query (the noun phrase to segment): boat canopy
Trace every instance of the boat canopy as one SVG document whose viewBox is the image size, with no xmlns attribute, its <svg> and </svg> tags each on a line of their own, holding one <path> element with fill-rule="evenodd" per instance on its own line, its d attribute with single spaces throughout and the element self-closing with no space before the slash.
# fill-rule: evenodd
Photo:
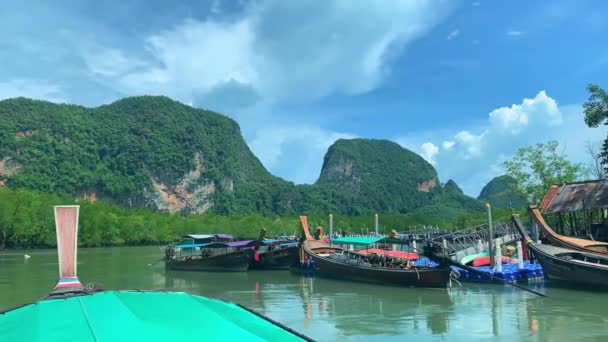
<svg viewBox="0 0 608 342">
<path fill-rule="evenodd" d="M 257 241 L 255 240 L 244 240 L 240 241 L 236 241 L 224 243 L 230 247 L 250 247 L 256 245 Z"/>
<path fill-rule="evenodd" d="M 298 243 L 296 242 L 291 240 L 281 239 L 277 240 L 273 239 L 264 239 L 263 242 L 264 245 L 278 245 L 282 246 L 291 245 L 295 245 Z"/>
<path fill-rule="evenodd" d="M 331 241 L 332 243 L 337 244 L 343 244 L 364 245 L 369 245 L 382 240 L 385 238 L 383 237 L 371 237 L 367 236 L 365 237 L 344 237 L 333 239 Z"/>
<path fill-rule="evenodd" d="M 190 235 L 186 235 L 186 237 L 189 237 L 196 240 L 209 239 L 216 237 L 214 236 L 216 235 L 208 234 L 188 234 Z"/>
<path fill-rule="evenodd" d="M 232 239 L 233 237 L 232 235 L 226 234 L 189 234 L 184 237 L 189 237 L 194 239 L 196 240 L 200 240 L 216 238 L 221 239 Z"/>
<path fill-rule="evenodd" d="M 234 247 L 238 248 L 243 247 L 251 247 L 256 245 L 256 240 L 243 240 L 243 241 L 221 242 L 214 242 L 206 244 L 205 244 L 201 247 L 208 248 L 225 248 Z"/>
<path fill-rule="evenodd" d="M 174 246 L 177 248 L 192 248 L 196 247 L 205 248 L 225 248 L 234 247 L 238 248 L 243 247 L 251 247 L 256 245 L 256 240 L 242 240 L 244 241 L 220 242 L 196 243 L 189 243 L 186 241 L 181 241 L 183 242 Z"/>
<path fill-rule="evenodd" d="M 58 299 L 45 300 L 5 312 L 0 312 L 0 335 L 3 341 L 158 341 L 185 341 L 202 338 L 207 341 L 302 341 L 303 339 L 248 310 L 235 304 L 180 292 L 103 291 L 91 294 Z"/>
<path fill-rule="evenodd" d="M 197 244 L 191 243 L 186 243 L 182 242 L 174 246 L 176 248 L 189 248 L 202 247 L 209 244 L 210 243 L 201 243 Z"/>
</svg>

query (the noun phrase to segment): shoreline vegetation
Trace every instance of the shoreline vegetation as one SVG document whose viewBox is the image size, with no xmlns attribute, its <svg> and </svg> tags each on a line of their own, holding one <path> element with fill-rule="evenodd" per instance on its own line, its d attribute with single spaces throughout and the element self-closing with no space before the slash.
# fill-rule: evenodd
<svg viewBox="0 0 608 342">
<path fill-rule="evenodd" d="M 20 98 L 0 101 L 0 156 L 0 249 L 55 248 L 55 238 L 52 205 L 73 204 L 83 189 L 89 189 L 93 202 L 81 201 L 79 245 L 84 247 L 164 244 L 189 233 L 225 233 L 240 237 L 255 237 L 261 226 L 267 229 L 267 236 L 300 234 L 299 215 L 308 215 L 311 227 L 322 226 L 327 234 L 328 213 L 334 213 L 334 231 L 358 234 L 373 231 L 375 209 L 380 216 L 380 232 L 405 231 L 430 225 L 449 232 L 485 223 L 485 200 L 492 204 L 494 221 L 508 219 L 512 213 L 528 216 L 523 207 L 528 203 L 538 203 L 551 186 L 592 178 L 605 179 L 608 160 L 608 138 L 601 148 L 589 142 L 586 148 L 593 162 L 591 167 L 569 161 L 556 140 L 520 148 L 512 159 L 505 161 L 506 176 L 498 177 L 488 183 L 478 199 L 467 196 L 453 180 L 441 184 L 435 168 L 420 156 L 388 140 L 362 139 L 339 139 L 327 150 L 319 179 L 313 185 L 295 185 L 272 175 L 253 154 L 243 139 L 237 122 L 218 113 L 193 108 L 161 96 L 143 96 L 123 99 L 95 109 Z M 591 83 L 587 88 L 590 96 L 584 106 L 585 122 L 590 128 L 608 123 L 608 92 Z M 158 204 L 162 196 L 151 201 L 143 195 L 152 184 L 170 195 L 180 194 L 197 200 L 196 204 L 183 203 L 172 210 L 187 213 L 208 212 L 183 216 L 169 213 L 170 203 Z M 508 204 L 516 209 L 501 209 Z"/>
<path fill-rule="evenodd" d="M 138 208 L 132 209 L 102 201 L 90 202 L 84 201 L 76 202 L 71 196 L 51 194 L 21 188 L 15 189 L 0 187 L 0 250 L 55 248 L 55 234 L 52 207 L 59 204 L 81 204 L 79 239 L 79 246 L 86 247 L 159 245 L 170 242 L 186 234 L 193 233 L 225 233 L 240 237 L 255 237 L 261 227 L 267 228 L 267 236 L 300 234 L 301 228 L 298 215 L 231 215 L 205 214 L 182 216 L 165 212 L 156 212 L 146 208 Z M 443 230 L 457 230 L 484 223 L 485 219 L 485 212 L 473 212 L 463 214 L 452 220 L 443 220 L 433 216 L 417 214 L 379 214 L 379 229 L 381 233 L 387 233 L 394 228 L 399 231 L 420 228 L 424 225 L 436 226 Z M 374 215 L 356 216 L 334 215 L 334 232 L 343 230 L 350 234 L 366 233 L 374 230 Z M 304 212 L 309 218 L 311 227 L 322 226 L 327 234 L 328 228 L 328 214 Z M 511 209 L 495 209 L 493 213 L 494 220 L 506 219 L 511 213 Z"/>
</svg>

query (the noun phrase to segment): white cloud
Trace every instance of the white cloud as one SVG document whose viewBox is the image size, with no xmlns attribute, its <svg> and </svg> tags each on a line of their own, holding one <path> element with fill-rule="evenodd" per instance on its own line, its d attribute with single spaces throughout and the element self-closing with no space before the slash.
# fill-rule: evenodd
<svg viewBox="0 0 608 342">
<path fill-rule="evenodd" d="M 212 1 L 210 9 L 211 15 L 203 19 L 188 19 L 165 29 L 145 35 L 141 41 L 145 54 L 132 55 L 130 51 L 111 46 L 104 53 L 82 54 L 91 75 L 99 82 L 126 95 L 167 95 L 183 102 L 215 109 L 229 109 L 227 113 L 236 114 L 253 151 L 273 173 L 297 182 L 311 182 L 317 178 L 327 148 L 335 139 L 354 137 L 350 134 L 322 129 L 318 125 L 281 123 L 284 113 L 264 116 L 263 120 L 244 117 L 247 112 L 276 112 L 281 105 L 291 100 L 305 98 L 309 100 L 334 94 L 359 94 L 368 92 L 379 86 L 391 72 L 391 62 L 401 55 L 413 41 L 422 37 L 445 17 L 457 4 L 451 1 L 413 0 L 396 1 L 372 0 L 364 2 L 346 0 L 326 1 L 295 1 L 269 0 L 247 2 L 241 11 L 225 15 Z M 268 128 L 268 122 L 273 122 L 274 126 Z"/>
<path fill-rule="evenodd" d="M 435 145 L 434 144 L 429 142 L 426 142 L 421 145 L 422 152 L 421 156 L 431 164 L 435 165 L 435 155 L 439 152 L 439 148 Z"/>
<path fill-rule="evenodd" d="M 561 124 L 562 120 L 562 115 L 555 100 L 547 96 L 544 90 L 538 93 L 534 99 L 525 98 L 521 104 L 514 104 L 510 107 L 503 107 L 493 110 L 489 115 L 489 121 L 493 129 L 496 133 L 516 135 L 528 126 L 534 126 L 538 124 L 545 123 L 549 126 L 555 126 Z"/>
<path fill-rule="evenodd" d="M 443 141 L 442 144 L 443 149 L 448 150 L 452 148 L 455 144 L 455 142 L 453 141 Z"/>
<path fill-rule="evenodd" d="M 454 136 L 456 146 L 461 148 L 460 155 L 466 160 L 478 157 L 480 156 L 482 148 L 482 140 L 486 132 L 479 135 L 474 135 L 467 131 L 461 131 Z"/>
<path fill-rule="evenodd" d="M 577 162 L 587 162 L 584 146 L 585 140 L 600 141 L 605 138 L 605 129 L 589 129 L 584 123 L 582 109 L 579 105 L 561 106 L 544 91 L 540 91 L 535 97 L 523 99 L 520 103 L 495 109 L 488 113 L 488 121 L 483 125 L 440 137 L 435 134 L 427 133 L 419 137 L 400 137 L 395 140 L 407 148 L 406 141 L 429 140 L 427 147 L 418 146 L 415 150 L 427 159 L 430 150 L 434 164 L 443 180 L 454 179 L 468 195 L 477 196 L 481 188 L 494 177 L 504 173 L 502 163 L 513 156 L 518 148 L 552 140 L 558 140 L 570 159 Z M 442 149 L 429 149 L 430 146 L 435 146 L 433 140 L 442 142 Z"/>
<path fill-rule="evenodd" d="M 454 29 L 456 30 L 451 31 L 446 38 L 447 40 L 451 40 L 459 36 L 460 33 L 458 29 Z"/>
<path fill-rule="evenodd" d="M 136 68 L 145 66 L 145 63 L 135 58 L 126 56 L 121 50 L 109 48 L 103 48 L 96 46 L 98 47 L 88 47 L 82 52 L 85 57 L 84 59 L 89 71 L 95 75 L 105 77 L 113 77 L 120 76 Z"/>
<path fill-rule="evenodd" d="M 293 125 L 286 124 L 282 125 L 266 126 L 257 130 L 253 138 L 249 142 L 251 149 L 266 167 L 275 170 L 277 175 L 285 177 L 296 183 L 312 183 L 318 178 L 323 161 L 323 157 L 330 145 L 339 139 L 349 139 L 356 138 L 355 134 L 329 131 L 316 126 L 308 125 Z"/>
<path fill-rule="evenodd" d="M 0 82 L 0 100 L 9 98 L 20 97 L 24 97 L 38 99 L 58 103 L 64 103 L 65 101 L 60 87 L 41 80 L 19 79 L 14 79 L 6 82 Z"/>
<path fill-rule="evenodd" d="M 507 35 L 515 37 L 520 36 L 524 33 L 522 31 L 512 30 L 511 30 L 506 32 Z"/>
<path fill-rule="evenodd" d="M 451 10 L 452 3 L 440 1 L 386 1 L 376 0 L 362 3 L 345 0 L 330 2 L 300 2 L 296 5 L 280 1 L 271 0 L 262 2 L 250 2 L 240 18 L 225 20 L 210 18 L 203 21 L 187 20 L 170 29 L 150 35 L 144 40 L 150 57 L 143 65 L 136 57 L 125 57 L 126 53 L 110 48 L 105 53 L 94 56 L 87 54 L 83 56 L 89 69 L 104 82 L 114 84 L 127 94 L 165 94 L 186 102 L 195 97 L 202 96 L 230 82 L 249 87 L 267 102 L 293 96 L 324 96 L 334 93 L 355 94 L 364 93 L 377 87 L 390 72 L 389 62 L 401 53 L 408 44 L 422 36 Z M 103 54 L 114 57 L 118 62 L 116 67 L 109 63 L 113 58 L 100 58 Z M 125 63 L 125 58 L 138 61 L 131 64 Z"/>
</svg>

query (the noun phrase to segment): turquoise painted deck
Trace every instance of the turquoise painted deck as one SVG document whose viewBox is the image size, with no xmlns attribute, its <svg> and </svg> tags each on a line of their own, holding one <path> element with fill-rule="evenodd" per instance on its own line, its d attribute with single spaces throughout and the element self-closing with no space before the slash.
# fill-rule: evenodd
<svg viewBox="0 0 608 342">
<path fill-rule="evenodd" d="M 304 340 L 267 320 L 234 304 L 179 292 L 104 291 L 92 294 L 59 299 L 45 300 L 0 314 L 0 334 L 2 342 L 25 341 L 164 341 L 301 341 Z"/>
</svg>

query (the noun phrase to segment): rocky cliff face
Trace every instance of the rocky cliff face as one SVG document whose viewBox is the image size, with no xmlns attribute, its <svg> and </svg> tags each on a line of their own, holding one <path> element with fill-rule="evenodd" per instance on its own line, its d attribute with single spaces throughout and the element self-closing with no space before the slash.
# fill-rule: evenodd
<svg viewBox="0 0 608 342">
<path fill-rule="evenodd" d="M 109 105 L 93 108 L 57 104 L 20 98 L 0 101 L 0 180 L 4 186 L 26 187 L 47 192 L 70 193 L 79 198 L 93 200 L 99 198 L 132 207 L 141 206 L 173 212 L 200 213 L 216 209 L 225 211 L 249 209 L 238 206 L 233 198 L 237 196 L 242 203 L 256 203 L 258 195 L 248 189 L 254 184 L 264 184 L 280 181 L 266 170 L 244 142 L 236 122 L 220 114 L 193 108 L 163 97 L 145 97 L 126 98 Z"/>
<path fill-rule="evenodd" d="M 346 140 L 342 139 L 337 141 L 328 149 L 317 186 L 334 188 L 340 190 L 338 194 L 342 196 L 343 200 L 349 200 L 361 206 L 361 211 L 365 208 L 378 208 L 376 210 L 405 213 L 428 202 L 437 191 L 438 176 L 433 166 L 416 154 L 391 141 L 385 140 L 354 139 Z"/>
<path fill-rule="evenodd" d="M 236 122 L 220 114 L 187 106 L 164 97 L 143 96 L 128 98 L 95 108 L 57 104 L 21 98 L 0 101 L 0 186 L 25 187 L 45 192 L 64 193 L 92 201 L 100 199 L 132 207 L 147 207 L 159 210 L 185 214 L 212 212 L 223 214 L 237 213 L 284 214 L 332 212 L 339 214 L 390 213 L 406 213 L 434 202 L 442 192 L 436 170 L 420 156 L 391 141 L 362 139 L 338 140 L 327 150 L 319 179 L 314 185 L 296 185 L 271 175 L 252 153 L 243 139 Z M 466 197 L 461 192 L 455 197 Z"/>
</svg>

